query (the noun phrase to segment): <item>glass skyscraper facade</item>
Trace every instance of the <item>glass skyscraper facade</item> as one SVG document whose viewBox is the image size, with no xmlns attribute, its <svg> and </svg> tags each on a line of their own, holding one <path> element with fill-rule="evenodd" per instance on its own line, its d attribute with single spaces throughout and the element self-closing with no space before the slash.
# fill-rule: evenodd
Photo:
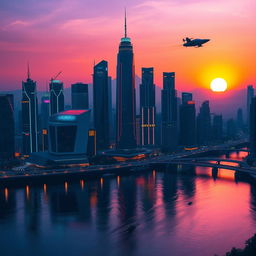
<svg viewBox="0 0 256 256">
<path fill-rule="evenodd" d="M 63 84 L 61 81 L 57 80 L 52 80 L 50 83 L 49 88 L 50 86 L 50 115 L 51 115 L 64 111 L 64 97 L 63 88 Z"/>
<path fill-rule="evenodd" d="M 163 151 L 175 151 L 177 147 L 178 141 L 178 131 L 177 122 L 178 116 L 177 103 L 177 99 L 175 87 L 175 72 L 164 72 L 163 75 L 163 88 L 161 96 L 162 98 L 161 105 L 162 103 L 162 147 Z"/>
<path fill-rule="evenodd" d="M 22 99 L 21 103 L 22 107 L 22 127 L 23 149 L 23 155 L 28 155 L 33 152 L 38 152 L 38 104 L 37 97 L 36 82 L 31 79 L 28 71 L 28 77 L 26 81 L 22 83 Z"/>
<path fill-rule="evenodd" d="M 15 145 L 14 118 L 14 108 L 13 95 L 11 94 L 0 94 L 0 161 L 9 160 L 14 159 Z"/>
<path fill-rule="evenodd" d="M 156 111 L 155 102 L 155 93 L 154 76 L 154 72 L 153 68 L 142 68 L 142 82 L 140 85 L 140 105 L 141 127 L 141 134 L 140 138 L 142 146 L 147 145 L 155 145 L 155 115 Z"/>
<path fill-rule="evenodd" d="M 111 92 L 109 88 L 108 65 L 107 61 L 103 60 L 94 66 L 93 81 L 93 105 L 94 121 L 94 125 L 96 132 L 96 142 L 97 150 L 106 149 L 109 147 L 110 141 L 110 130 L 109 132 L 110 124 L 110 110 L 111 112 L 110 106 L 111 106 L 109 102 L 111 98 L 110 97 Z"/>
<path fill-rule="evenodd" d="M 121 41 L 119 46 L 119 50 L 117 58 L 117 122 L 117 139 L 116 144 L 117 148 L 132 148 L 136 147 L 136 118 L 135 83 L 135 71 L 134 60 L 133 47 L 131 43 L 131 39 L 127 37 L 126 28 L 126 20 L 125 22 L 125 34 Z"/>
<path fill-rule="evenodd" d="M 72 105 L 72 109 L 78 109 L 76 110 L 83 109 L 88 109 L 89 107 L 88 87 L 88 84 L 80 83 L 76 83 L 71 85 L 71 93 Z"/>
</svg>

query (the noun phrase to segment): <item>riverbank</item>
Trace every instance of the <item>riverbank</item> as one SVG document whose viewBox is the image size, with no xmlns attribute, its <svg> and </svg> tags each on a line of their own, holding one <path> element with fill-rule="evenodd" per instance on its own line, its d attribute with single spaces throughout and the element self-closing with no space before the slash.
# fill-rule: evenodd
<svg viewBox="0 0 256 256">
<path fill-rule="evenodd" d="M 245 242 L 245 248 L 243 249 L 236 248 L 232 248 L 232 250 L 231 251 L 226 253 L 225 256 L 255 256 L 256 254 L 256 233 L 254 236 L 249 239 Z"/>
</svg>

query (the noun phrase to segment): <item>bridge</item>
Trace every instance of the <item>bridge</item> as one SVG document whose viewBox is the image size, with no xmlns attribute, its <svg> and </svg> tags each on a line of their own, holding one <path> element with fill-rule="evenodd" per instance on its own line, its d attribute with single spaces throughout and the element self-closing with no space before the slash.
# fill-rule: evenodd
<svg viewBox="0 0 256 256">
<path fill-rule="evenodd" d="M 213 158 L 174 158 L 166 159 L 168 158 L 164 159 L 158 160 L 153 164 L 173 164 L 182 165 L 197 166 L 208 167 L 226 169 L 246 174 L 255 175 L 256 175 L 256 168 L 250 167 L 246 163 L 242 161 L 229 159 Z M 223 164 L 223 162 L 237 163 L 238 165 L 239 166 L 234 166 L 226 164 Z M 209 161 L 214 161 L 217 163 L 213 163 Z"/>
<path fill-rule="evenodd" d="M 182 158 L 183 161 L 187 161 L 200 162 L 208 162 L 212 161 L 217 163 L 218 165 L 224 162 L 225 163 L 233 163 L 238 164 L 238 166 L 242 167 L 246 167 L 250 168 L 250 167 L 246 162 L 238 160 L 228 159 L 219 158 L 211 157 L 199 157 L 197 158 Z"/>
<path fill-rule="evenodd" d="M 242 149 L 236 148 L 232 149 L 224 148 L 219 148 L 215 150 L 217 151 L 232 152 L 245 152 L 250 153 L 250 150 L 248 149 Z M 214 149 L 213 151 L 215 151 Z"/>
</svg>

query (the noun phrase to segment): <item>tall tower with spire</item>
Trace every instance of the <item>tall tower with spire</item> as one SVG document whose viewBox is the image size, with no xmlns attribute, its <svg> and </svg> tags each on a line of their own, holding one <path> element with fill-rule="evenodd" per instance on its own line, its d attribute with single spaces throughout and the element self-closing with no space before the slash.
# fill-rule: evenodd
<svg viewBox="0 0 256 256">
<path fill-rule="evenodd" d="M 119 45 L 119 51 L 117 57 L 117 98 L 116 102 L 117 106 L 117 140 L 116 142 L 117 148 L 132 148 L 136 147 L 136 120 L 135 81 L 135 71 L 134 60 L 133 47 L 131 43 L 131 39 L 127 35 L 126 10 L 125 11 L 124 36 Z"/>
<path fill-rule="evenodd" d="M 22 107 L 22 129 L 23 151 L 23 155 L 28 156 L 33 152 L 37 152 L 38 150 L 38 104 L 37 97 L 36 82 L 31 79 L 30 76 L 30 70 L 29 65 L 28 63 L 27 70 L 27 80 L 22 82 L 22 99 L 21 103 Z"/>
</svg>

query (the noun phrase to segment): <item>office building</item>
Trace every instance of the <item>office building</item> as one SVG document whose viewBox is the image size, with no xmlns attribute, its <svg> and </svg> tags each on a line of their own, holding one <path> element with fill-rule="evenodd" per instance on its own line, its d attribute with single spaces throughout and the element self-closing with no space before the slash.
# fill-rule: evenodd
<svg viewBox="0 0 256 256">
<path fill-rule="evenodd" d="M 90 157 L 95 156 L 97 152 L 97 145 L 96 140 L 97 136 L 96 131 L 95 129 L 89 129 L 88 134 L 88 140 L 87 151 L 87 155 Z"/>
<path fill-rule="evenodd" d="M 243 115 L 243 111 L 240 107 L 237 111 L 237 126 L 238 130 L 243 131 L 244 129 L 244 122 Z"/>
<path fill-rule="evenodd" d="M 15 137 L 14 118 L 14 106 L 13 95 L 11 94 L 0 94 L 0 162 L 11 160 L 14 158 L 15 146 Z"/>
<path fill-rule="evenodd" d="M 210 110 L 209 101 L 204 101 L 201 106 L 197 118 L 197 136 L 198 144 L 201 145 L 208 145 L 211 139 L 211 121 Z"/>
<path fill-rule="evenodd" d="M 36 82 L 31 79 L 30 76 L 29 67 L 28 69 L 28 73 L 27 80 L 22 82 L 22 99 L 21 103 L 22 109 L 22 134 L 23 148 L 22 152 L 24 156 L 28 156 L 32 152 L 37 152 L 38 150 L 38 104 L 37 97 Z"/>
<path fill-rule="evenodd" d="M 249 128 L 250 134 L 250 153 L 254 158 L 256 155 L 256 97 L 254 97 L 251 99 L 250 110 L 250 130 Z"/>
<path fill-rule="evenodd" d="M 162 108 L 161 106 L 162 112 L 162 147 L 163 151 L 174 151 L 177 149 L 178 139 L 178 131 L 177 122 L 178 118 L 177 103 L 177 99 L 175 87 L 175 73 L 173 72 L 164 72 L 163 75 L 163 88 L 161 96 L 162 102 L 161 101 Z"/>
<path fill-rule="evenodd" d="M 72 109 L 78 109 L 76 110 L 83 109 L 88 109 L 89 107 L 89 103 L 88 88 L 88 84 L 80 83 L 76 83 L 71 85 L 71 95 L 72 105 Z"/>
<path fill-rule="evenodd" d="M 119 47 L 119 50 L 117 58 L 117 97 L 116 101 L 117 107 L 116 106 L 117 112 L 117 131 L 116 144 L 117 148 L 132 148 L 136 147 L 136 109 L 135 86 L 135 71 L 134 60 L 133 47 L 131 43 L 131 38 L 127 37 L 126 20 L 126 15 L 125 18 L 125 32 L 124 36 L 121 40 Z"/>
<path fill-rule="evenodd" d="M 108 65 L 107 61 L 103 60 L 94 66 L 93 81 L 93 105 L 94 123 L 94 127 L 96 131 L 97 137 L 96 135 L 96 140 L 97 150 L 107 149 L 110 144 L 110 108 L 109 110 L 110 105 L 109 100 L 110 102 L 110 95 L 108 71 Z"/>
<path fill-rule="evenodd" d="M 237 130 L 236 121 L 235 123 L 234 119 L 230 118 L 232 119 L 228 119 L 227 121 L 226 128 L 226 135 L 227 139 L 231 140 L 236 139 L 237 139 Z"/>
<path fill-rule="evenodd" d="M 222 115 L 215 115 L 213 116 L 212 129 L 212 138 L 214 142 L 219 142 L 220 144 L 223 140 L 223 124 Z"/>
<path fill-rule="evenodd" d="M 179 144 L 183 146 L 194 146 L 196 143 L 196 114 L 195 103 L 192 99 L 192 93 L 190 98 L 189 96 L 185 101 L 182 96 L 182 102 L 183 102 L 180 106 L 180 110 L 179 112 L 180 116 L 179 120 L 180 122 L 179 129 L 180 127 L 179 140 Z"/>
<path fill-rule="evenodd" d="M 87 165 L 88 163 L 87 153 L 88 139 L 88 135 L 90 120 L 90 110 L 68 110 L 52 115 L 49 119 L 49 127 L 48 148 L 48 152 L 40 152 L 31 154 L 31 157 L 27 161 L 38 166 L 45 167 L 71 166 L 80 165 Z"/>
<path fill-rule="evenodd" d="M 254 96 L 254 89 L 252 85 L 248 85 L 247 88 L 247 126 L 250 127 L 249 120 L 250 122 L 250 107 L 252 99 Z"/>
<path fill-rule="evenodd" d="M 57 80 L 51 80 L 49 87 L 50 87 L 50 115 L 51 115 L 64 111 L 64 97 L 63 88 L 63 84 L 61 81 Z"/>
<path fill-rule="evenodd" d="M 186 104 L 188 102 L 193 100 L 193 96 L 192 93 L 182 92 L 182 104 Z"/>
<path fill-rule="evenodd" d="M 48 149 L 48 124 L 50 112 L 50 98 L 48 93 L 47 93 L 43 95 L 41 99 L 41 108 L 40 119 L 41 123 L 40 128 L 41 140 L 40 145 L 41 143 L 41 151 L 43 151 L 43 152 Z"/>
<path fill-rule="evenodd" d="M 154 76 L 154 72 L 153 68 L 142 68 L 142 82 L 140 85 L 140 113 L 141 119 L 140 140 L 140 144 L 143 146 L 151 145 L 151 146 L 155 145 L 155 116 L 156 112 L 155 101 L 155 93 Z"/>
</svg>

